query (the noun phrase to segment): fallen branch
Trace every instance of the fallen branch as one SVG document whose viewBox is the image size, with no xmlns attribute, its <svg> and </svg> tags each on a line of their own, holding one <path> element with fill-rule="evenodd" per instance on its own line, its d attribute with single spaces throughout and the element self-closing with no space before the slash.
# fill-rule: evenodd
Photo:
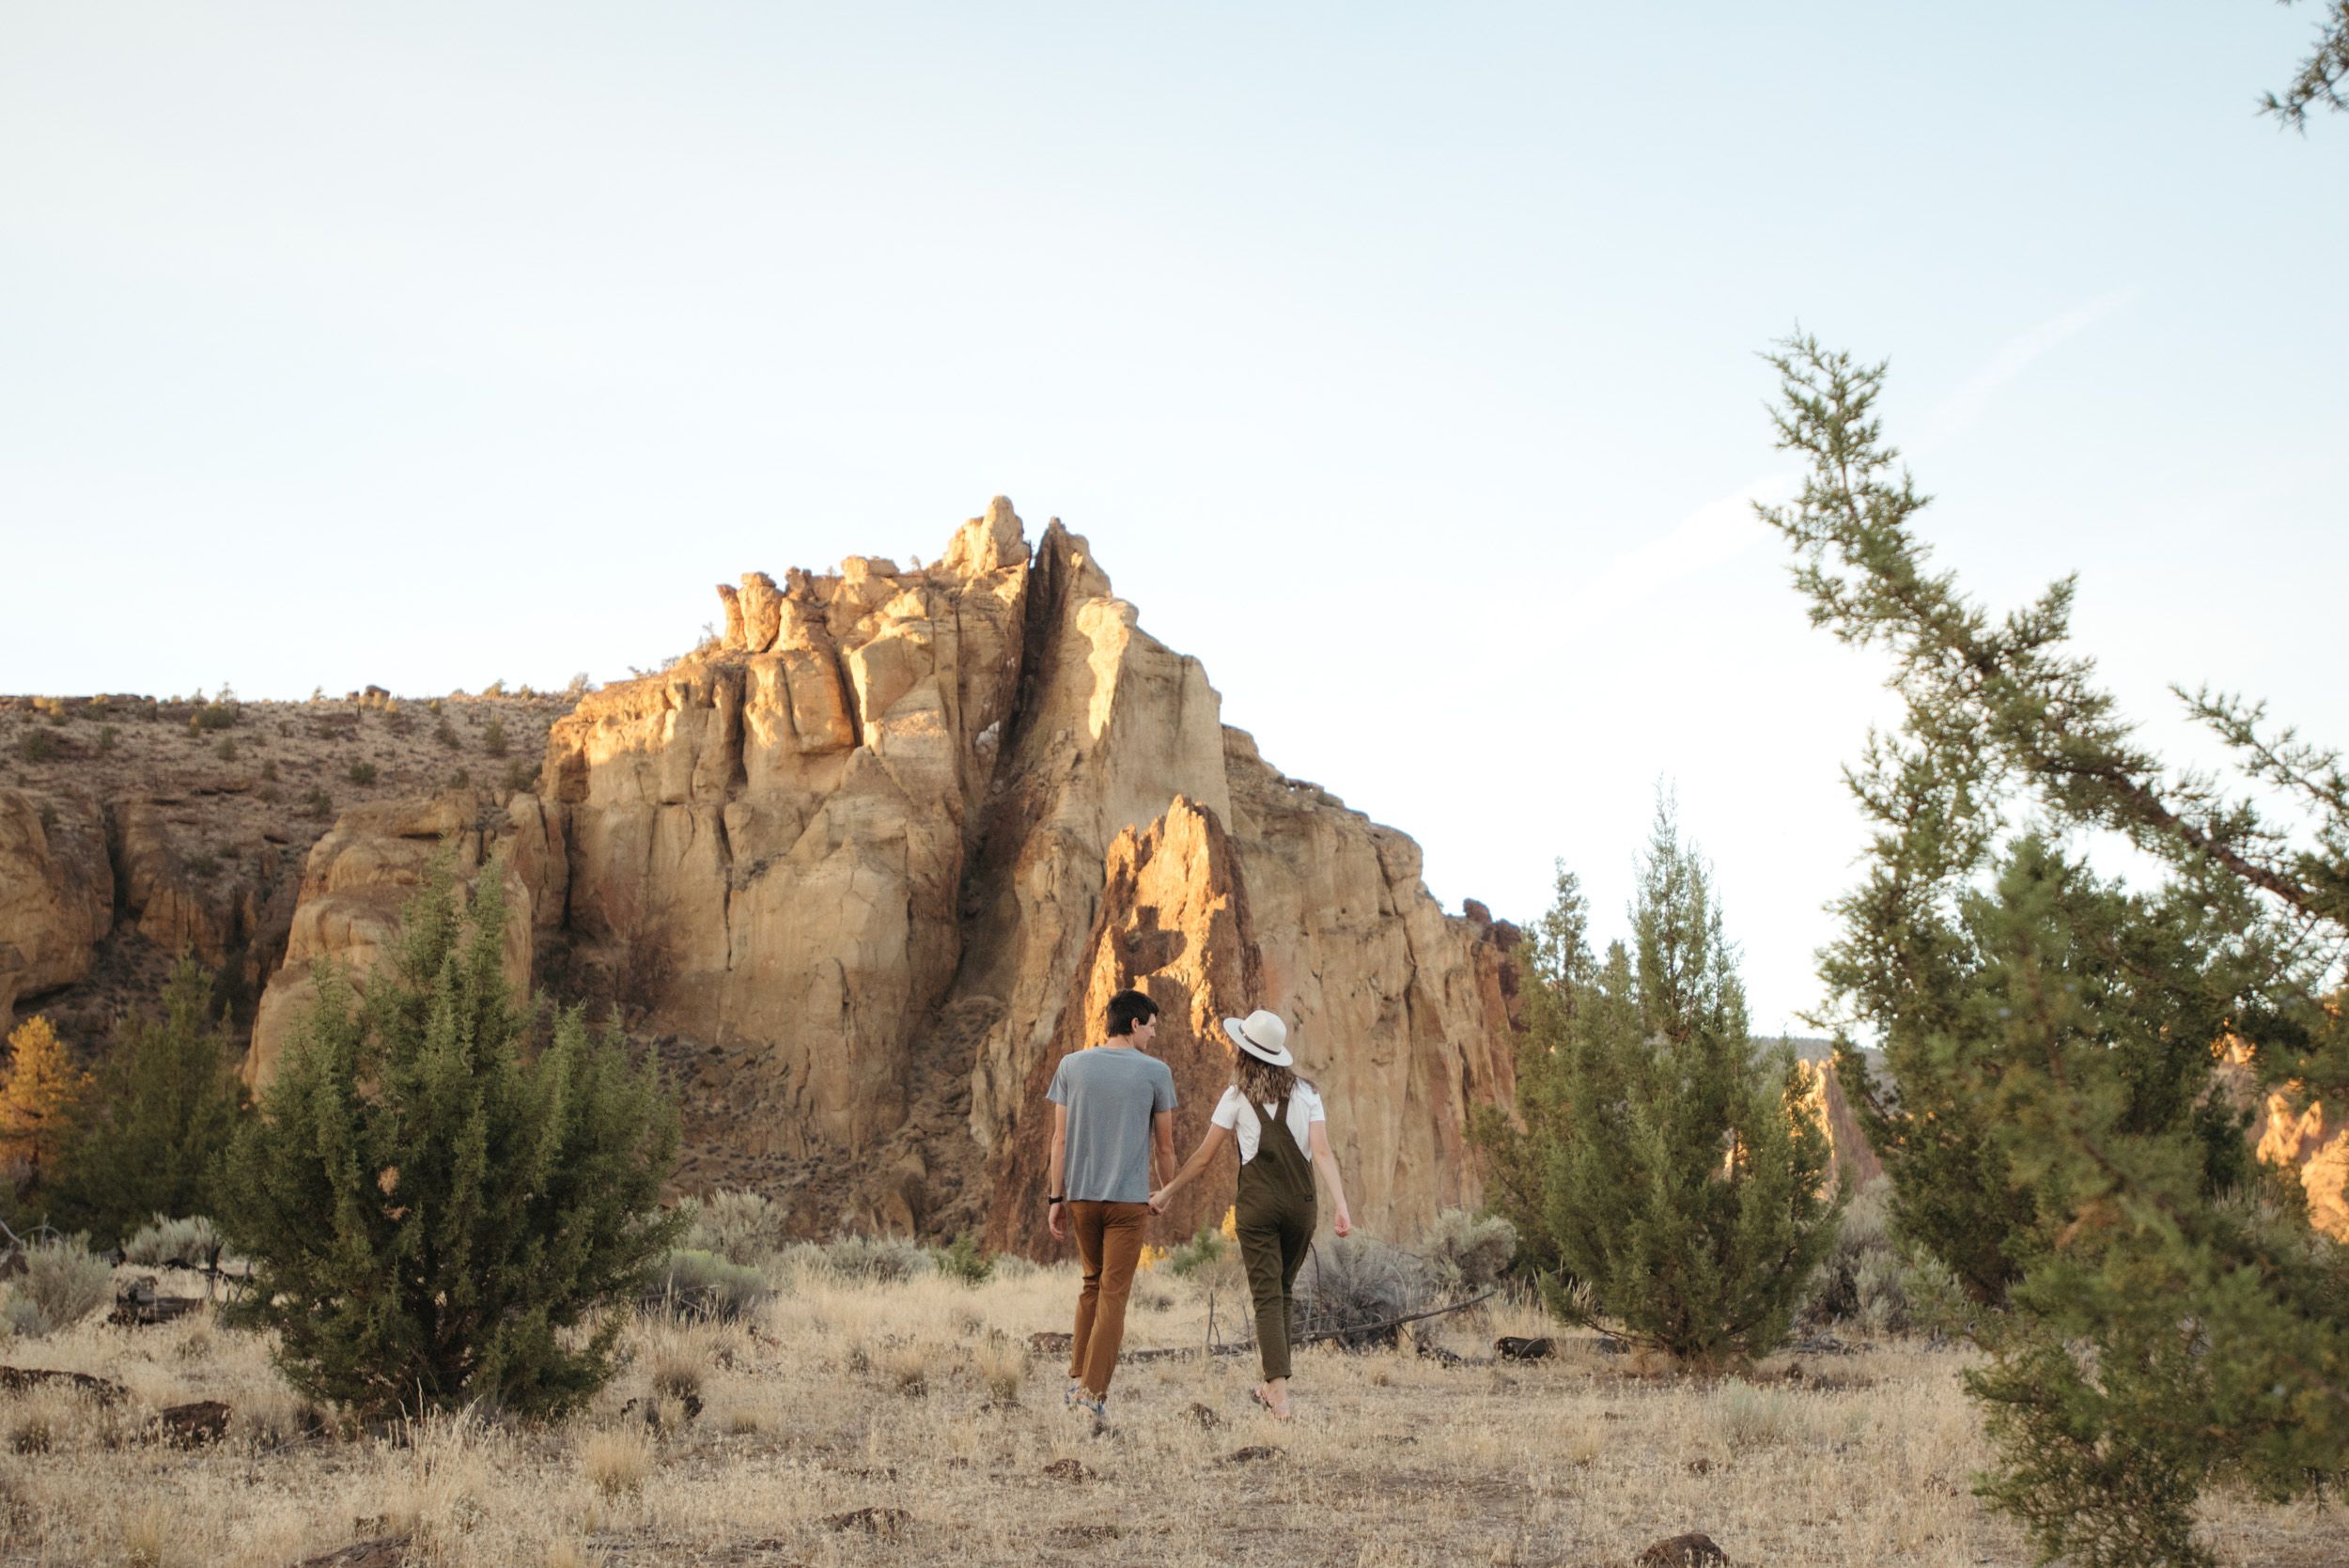
<svg viewBox="0 0 2349 1568">
<path fill-rule="evenodd" d="M 1478 1305 L 1499 1293 L 1496 1287 L 1466 1301 L 1415 1312 L 1383 1322 L 1319 1330 L 1296 1337 L 1291 1343 L 1300 1345 L 1330 1340 L 1380 1334 L 1412 1323 L 1462 1312 Z"/>
</svg>

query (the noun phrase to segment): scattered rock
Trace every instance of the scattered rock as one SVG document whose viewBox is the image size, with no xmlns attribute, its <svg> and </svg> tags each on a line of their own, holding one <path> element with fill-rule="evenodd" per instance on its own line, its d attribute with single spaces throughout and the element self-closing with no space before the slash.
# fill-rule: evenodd
<svg viewBox="0 0 2349 1568">
<path fill-rule="evenodd" d="M 1504 1336 L 1496 1341 L 1495 1348 L 1498 1355 L 1504 1359 L 1528 1361 L 1547 1358 L 1554 1353 L 1555 1342 L 1551 1337 L 1528 1338 L 1513 1336 Z"/>
<path fill-rule="evenodd" d="M 1041 1355 L 1066 1355 L 1073 1347 L 1073 1335 L 1066 1332 L 1040 1331 L 1031 1335 L 1028 1342 L 1031 1352 Z"/>
<path fill-rule="evenodd" d="M 1073 1483 L 1080 1483 L 1095 1479 L 1095 1473 L 1075 1457 L 1065 1457 L 1044 1466 L 1042 1473 L 1049 1478 Z"/>
<path fill-rule="evenodd" d="M 1055 1539 L 1075 1544 L 1092 1544 L 1118 1540 L 1125 1533 L 1121 1527 L 1112 1524 L 1079 1524 L 1057 1527 L 1050 1533 Z"/>
<path fill-rule="evenodd" d="M 220 1401 L 201 1401 L 168 1407 L 159 1412 L 158 1424 L 163 1439 L 173 1447 L 195 1447 L 226 1438 L 231 1407 Z"/>
<path fill-rule="evenodd" d="M 834 1531 L 860 1530 L 878 1535 L 894 1537 L 913 1522 L 909 1511 L 892 1507 L 866 1507 L 828 1516 L 823 1523 Z"/>
<path fill-rule="evenodd" d="M 296 1568 L 402 1568 L 407 1561 L 408 1536 L 393 1535 L 358 1542 L 327 1553 L 303 1560 Z"/>
<path fill-rule="evenodd" d="M 1703 1476 L 1710 1473 L 1714 1467 L 1714 1461 L 1708 1456 L 1700 1455 L 1687 1461 L 1683 1468 L 1691 1475 Z"/>
<path fill-rule="evenodd" d="M 89 1394 L 101 1405 L 112 1405 L 128 1397 L 128 1389 L 120 1383 L 79 1373 L 43 1369 L 21 1369 L 0 1365 L 0 1392 L 26 1392 L 41 1387 L 62 1386 Z"/>
<path fill-rule="evenodd" d="M 1410 1338 L 1416 1356 L 1421 1358 L 1434 1361 L 1447 1368 L 1455 1368 L 1468 1364 L 1466 1358 L 1428 1339 L 1422 1339 L 1415 1332 Z"/>
<path fill-rule="evenodd" d="M 148 1326 L 170 1321 L 197 1310 L 205 1303 L 201 1297 L 159 1295 L 157 1276 L 141 1275 L 117 1288 L 115 1306 L 108 1318 L 109 1323 L 117 1326 Z"/>
<path fill-rule="evenodd" d="M 1731 1559 L 1709 1536 L 1701 1532 L 1688 1532 L 1657 1542 L 1642 1550 L 1635 1560 L 1636 1568 L 1726 1568 Z"/>
<path fill-rule="evenodd" d="M 1226 1463 L 1237 1464 L 1277 1461 L 1284 1457 L 1285 1451 L 1279 1447 L 1270 1445 L 1251 1445 L 1237 1450 L 1227 1457 Z"/>
<path fill-rule="evenodd" d="M 1194 1403 L 1188 1407 L 1187 1416 L 1203 1430 L 1213 1430 L 1222 1423 L 1221 1416 L 1206 1404 Z"/>
</svg>

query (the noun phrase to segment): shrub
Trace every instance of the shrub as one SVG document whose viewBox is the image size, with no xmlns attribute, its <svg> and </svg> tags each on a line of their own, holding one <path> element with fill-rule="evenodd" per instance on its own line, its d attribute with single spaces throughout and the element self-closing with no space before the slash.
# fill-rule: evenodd
<svg viewBox="0 0 2349 1568">
<path fill-rule="evenodd" d="M 110 754 L 115 751 L 118 741 L 118 729 L 112 723 L 102 723 L 100 729 L 97 740 L 97 750 L 101 754 Z"/>
<path fill-rule="evenodd" d="M 948 1247 L 934 1250 L 934 1266 L 941 1275 L 973 1288 L 984 1283 L 992 1276 L 993 1259 L 982 1248 L 977 1237 L 972 1233 L 963 1232 Z"/>
<path fill-rule="evenodd" d="M 36 1302 L 22 1294 L 12 1294 L 0 1301 L 0 1329 L 12 1336 L 33 1339 L 43 1338 L 54 1331 L 54 1327 Z"/>
<path fill-rule="evenodd" d="M 347 772 L 348 781 L 355 785 L 366 786 L 374 784 L 380 775 L 375 763 L 361 761 L 350 764 Z"/>
<path fill-rule="evenodd" d="M 755 1191 L 727 1189 L 683 1201 L 677 1207 L 686 1216 L 687 1229 L 683 1245 L 689 1249 L 716 1253 L 736 1265 L 751 1265 L 785 1247 L 786 1208 Z"/>
<path fill-rule="evenodd" d="M 459 736 L 443 715 L 436 725 L 433 737 L 444 748 L 455 749 L 460 745 Z"/>
<path fill-rule="evenodd" d="M 505 693 L 506 686 L 502 676 L 486 685 L 482 690 L 481 695 L 486 698 L 501 698 Z"/>
<path fill-rule="evenodd" d="M 217 875 L 221 865 L 217 853 L 209 846 L 200 846 L 182 857 L 182 867 L 188 875 L 199 880 L 207 880 Z"/>
<path fill-rule="evenodd" d="M 717 1252 L 681 1247 L 667 1253 L 638 1299 L 643 1308 L 693 1320 L 734 1321 L 752 1313 L 772 1295 L 771 1287 L 760 1269 L 734 1264 Z"/>
<path fill-rule="evenodd" d="M 974 1368 L 990 1397 L 1000 1404 L 1016 1404 L 1023 1389 L 1029 1370 L 1029 1358 L 1023 1346 L 999 1329 L 989 1331 L 972 1352 Z"/>
<path fill-rule="evenodd" d="M 1797 1320 L 1806 1329 L 1843 1327 L 1872 1338 L 1917 1331 L 1939 1334 L 1960 1333 L 1973 1312 L 1954 1274 L 1930 1255 L 1900 1242 L 1890 1228 L 1890 1178 L 1879 1177 L 1859 1191 L 1847 1205 L 1835 1244 L 1812 1279 Z"/>
<path fill-rule="evenodd" d="M 1515 1260 L 1517 1249 L 1517 1228 L 1506 1219 L 1496 1215 L 1478 1215 L 1457 1208 L 1440 1211 L 1426 1234 L 1421 1251 L 1438 1291 L 1452 1296 L 1471 1296 L 1494 1288 Z"/>
<path fill-rule="evenodd" d="M 493 758 L 505 757 L 508 749 L 507 737 L 501 719 L 492 718 L 484 730 L 482 737 L 482 748 L 485 753 Z"/>
<path fill-rule="evenodd" d="M 470 769 L 460 767 L 452 771 L 449 777 L 449 785 L 453 788 L 462 788 L 471 786 Z"/>
<path fill-rule="evenodd" d="M 582 1448 L 581 1464 L 585 1479 L 609 1498 L 638 1491 L 651 1467 L 653 1457 L 649 1436 L 638 1427 L 597 1432 L 588 1436 Z"/>
<path fill-rule="evenodd" d="M 240 753 L 233 735 L 222 738 L 215 750 L 215 753 L 222 761 L 234 761 Z"/>
<path fill-rule="evenodd" d="M 124 1245 L 124 1262 L 152 1268 L 173 1265 L 197 1265 L 209 1263 L 221 1246 L 216 1229 L 209 1219 L 199 1216 L 174 1219 L 158 1214 Z"/>
<path fill-rule="evenodd" d="M 868 1281 L 879 1283 L 901 1283 L 932 1270 L 935 1261 L 927 1250 L 901 1237 L 845 1235 L 813 1250 L 817 1265 L 840 1278 Z"/>
<path fill-rule="evenodd" d="M 1315 1247 L 1300 1275 L 1297 1329 L 1300 1333 L 1330 1334 L 1348 1348 L 1394 1343 L 1400 1332 L 1393 1321 L 1419 1309 L 1428 1297 L 1430 1281 L 1424 1265 L 1406 1252 L 1367 1237 L 1356 1236 Z"/>
<path fill-rule="evenodd" d="M 119 1029 L 63 1157 L 56 1201 L 74 1224 L 86 1226 L 109 1246 L 152 1217 L 142 1236 L 165 1224 L 175 1227 L 158 1245 L 194 1245 L 187 1226 L 202 1227 L 202 1250 L 165 1254 L 186 1258 L 210 1254 L 211 1223 L 203 1219 L 163 1221 L 163 1215 L 201 1215 L 213 1207 L 212 1174 L 246 1110 L 246 1094 L 236 1070 L 242 1048 L 230 1029 L 226 1006 L 215 1006 L 212 975 L 192 957 L 183 956 L 175 964 L 162 994 L 163 1018 L 134 1013 Z"/>
<path fill-rule="evenodd" d="M 190 717 L 190 728 L 198 732 L 217 732 L 236 726 L 240 717 L 239 706 L 232 701 L 216 701 L 199 706 Z"/>
<path fill-rule="evenodd" d="M 1828 1162 L 1826 1136 L 1804 1104 L 1804 1085 L 1790 1048 L 1757 1054 L 1734 955 L 1703 860 L 1682 845 L 1669 801 L 1661 802 L 1641 867 L 1629 943 L 1612 943 L 1602 964 L 1590 950 L 1579 886 L 1562 869 L 1556 903 L 1536 927 L 1525 989 L 1528 1028 L 1518 1038 L 1520 1133 L 1498 1114 L 1480 1116 L 1475 1132 L 1494 1153 L 1496 1206 L 1520 1228 L 1552 1311 L 1576 1322 L 1599 1314 L 1619 1324 L 1626 1338 L 1699 1367 L 1721 1367 L 1766 1354 L 1783 1341 L 1809 1278 L 1833 1243 L 1841 1196 L 1822 1191 Z"/>
<path fill-rule="evenodd" d="M 1233 1244 L 1212 1226 L 1203 1226 L 1191 1239 L 1173 1249 L 1168 1254 L 1163 1266 L 1175 1278 L 1189 1278 L 1224 1255 Z"/>
<path fill-rule="evenodd" d="M 31 1302 L 47 1325 L 46 1333 L 71 1327 L 111 1298 L 112 1269 L 105 1261 L 90 1254 L 85 1236 L 34 1242 L 24 1252 L 24 1271 L 16 1283 L 16 1297 Z"/>
<path fill-rule="evenodd" d="M 259 776 L 262 782 L 272 784 L 278 782 L 279 774 L 275 760 L 265 758 L 259 770 Z"/>
<path fill-rule="evenodd" d="M 61 749 L 57 741 L 43 729 L 34 728 L 25 732 L 19 740 L 18 751 L 21 758 L 27 763 L 41 763 L 51 760 L 58 754 Z"/>
<path fill-rule="evenodd" d="M 537 770 L 525 759 L 516 758 L 508 763 L 502 779 L 503 791 L 507 795 L 532 790 L 537 783 Z"/>
<path fill-rule="evenodd" d="M 313 785 L 303 797 L 303 809 L 306 815 L 312 818 L 322 819 L 332 815 L 334 807 L 332 799 L 322 787 Z"/>
<path fill-rule="evenodd" d="M 573 1408 L 609 1380 L 626 1314 L 604 1310 L 634 1297 L 649 1265 L 665 1255 L 683 1221 L 654 1207 L 678 1146 L 678 1116 L 649 1053 L 640 1069 L 615 1036 L 591 1036 L 578 1008 L 558 1014 L 542 1048 L 524 1052 L 539 1011 L 510 992 L 502 973 L 506 904 L 494 862 L 468 909 L 458 902 L 451 852 L 443 850 L 402 916 L 400 939 L 359 999 L 340 972 L 322 965 L 318 1004 L 295 1025 L 258 1115 L 242 1127 L 222 1170 L 218 1216 L 225 1239 L 254 1265 L 256 1286 L 233 1307 L 236 1320 L 276 1330 L 276 1363 L 300 1393 L 346 1405 L 363 1418 L 490 1403 L 526 1416 Z"/>
</svg>

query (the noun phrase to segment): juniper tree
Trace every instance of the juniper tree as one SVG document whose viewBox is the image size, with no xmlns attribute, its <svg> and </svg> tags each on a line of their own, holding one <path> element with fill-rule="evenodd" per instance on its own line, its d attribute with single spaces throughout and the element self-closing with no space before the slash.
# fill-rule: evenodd
<svg viewBox="0 0 2349 1568">
<path fill-rule="evenodd" d="M 2339 1482 L 2349 1467 L 2349 1261 L 2309 1219 L 2299 1185 L 2248 1157 L 2244 1111 L 2213 1071 L 2221 1051 L 2292 1103 L 2349 1090 L 2349 1042 L 2337 1001 L 2349 929 L 2349 778 L 2339 756 L 2269 726 L 2263 706 L 2206 691 L 2178 694 L 2238 759 L 2236 778 L 2170 769 L 2141 744 L 2067 637 L 2074 580 L 1995 620 L 1930 565 L 1914 520 L 1925 504 L 1875 416 L 1884 371 L 1797 337 L 1770 358 L 1782 379 L 1777 432 L 1810 466 L 1798 498 L 1761 515 L 1789 541 L 1812 620 L 1846 643 L 1889 648 L 1904 716 L 1895 734 L 1873 734 L 1847 781 L 1875 829 L 1863 881 L 1838 902 L 1843 933 L 1821 956 L 1838 1016 L 1842 1084 L 1892 1178 L 1894 1227 L 1943 1259 L 1986 1309 L 1980 1332 L 1991 1358 L 1968 1380 L 1999 1452 L 1984 1495 L 2029 1525 L 2042 1548 L 2092 1566 L 2209 1561 L 2191 1533 L 2195 1498 L 2214 1483 L 2284 1498 Z M 2095 866 L 2094 846 L 2119 839 L 2157 870 L 2136 886 Z M 1888 1096 L 1850 1048 L 1854 1029 L 1879 1034 L 1896 1093 Z"/>
<path fill-rule="evenodd" d="M 60 1154 L 70 1133 L 75 1108 L 89 1088 L 90 1075 L 76 1068 L 66 1047 L 45 1017 L 37 1015 L 20 1025 L 6 1037 L 8 1049 L 6 1073 L 0 1076 L 0 1167 L 26 1191 L 42 1189 L 54 1176 Z"/>
<path fill-rule="evenodd" d="M 1698 1366 L 1721 1366 L 1766 1353 L 1783 1340 L 1803 1285 L 1831 1243 L 1840 1200 L 1823 1188 L 1829 1160 L 1824 1132 L 1808 1112 L 1791 1049 L 1757 1056 L 1731 948 L 1702 862 L 1680 844 L 1670 811 L 1659 810 L 1632 909 L 1633 943 L 1612 943 L 1603 963 L 1588 952 L 1579 889 L 1562 874 L 1559 901 L 1538 937 L 1528 1027 L 1519 1043 L 1526 1085 L 1522 1134 L 1485 1122 L 1503 1176 L 1501 1211 L 1515 1221 L 1536 1260 L 1554 1260 L 1545 1294 L 1567 1316 L 1612 1319 L 1628 1337 Z"/>
<path fill-rule="evenodd" d="M 113 1246 L 154 1216 L 179 1218 L 211 1213 L 213 1179 L 245 1107 L 246 1094 L 235 1070 L 237 1048 L 223 1010 L 215 1012 L 211 973 L 184 955 L 173 968 L 161 998 L 162 1018 L 134 1015 L 125 1022 L 101 1067 L 62 1159 L 55 1199 L 65 1224 L 88 1230 L 102 1245 Z"/>
<path fill-rule="evenodd" d="M 610 1377 L 626 1303 L 683 1223 L 654 1209 L 677 1145 L 677 1119 L 651 1057 L 636 1068 L 614 1035 L 591 1035 L 578 1008 L 552 1018 L 511 993 L 501 969 L 506 913 L 494 865 L 466 909 L 443 853 L 406 911 L 393 961 L 368 979 L 363 997 L 333 968 L 321 965 L 318 1005 L 294 1030 L 255 1122 L 240 1134 L 225 1168 L 220 1218 L 227 1239 L 257 1270 L 244 1315 L 279 1334 L 278 1364 L 298 1389 L 371 1417 L 484 1402 L 523 1414 L 553 1414 L 580 1403 Z"/>
</svg>

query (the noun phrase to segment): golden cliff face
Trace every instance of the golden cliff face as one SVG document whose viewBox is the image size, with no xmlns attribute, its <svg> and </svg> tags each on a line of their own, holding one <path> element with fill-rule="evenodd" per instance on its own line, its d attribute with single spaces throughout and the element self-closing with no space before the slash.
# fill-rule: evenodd
<svg viewBox="0 0 2349 1568">
<path fill-rule="evenodd" d="M 1216 1018 L 1263 1005 L 1281 1010 L 1328 1103 L 1358 1217 L 1404 1231 L 1481 1193 L 1465 1130 L 1471 1103 L 1510 1098 L 1504 945 L 1490 923 L 1445 916 L 1422 885 L 1417 846 L 1264 763 L 1249 737 L 1225 728 L 1203 667 L 1148 636 L 1079 537 L 1052 522 L 1032 547 L 1008 502 L 997 500 L 927 568 L 853 557 L 833 574 L 753 574 L 721 590 L 724 633 L 667 670 L 589 695 L 552 727 L 537 793 L 513 796 L 475 835 L 468 870 L 506 845 L 517 917 L 569 972 L 625 977 L 638 1033 L 660 1038 L 687 1106 L 686 1186 L 750 1185 L 787 1198 L 808 1233 L 849 1223 L 943 1234 L 985 1226 L 998 1246 L 1039 1245 L 1043 1174 L 1042 1088 L 1061 1052 L 1090 1043 L 1108 994 L 1141 984 L 1168 1010 L 1160 1039 L 1184 1092 L 1177 1139 L 1195 1141 L 1229 1068 Z M 300 956 L 374 951 L 412 870 L 394 824 L 352 824 L 314 853 Z M 289 962 L 263 1008 L 272 1040 L 303 983 Z"/>
</svg>

